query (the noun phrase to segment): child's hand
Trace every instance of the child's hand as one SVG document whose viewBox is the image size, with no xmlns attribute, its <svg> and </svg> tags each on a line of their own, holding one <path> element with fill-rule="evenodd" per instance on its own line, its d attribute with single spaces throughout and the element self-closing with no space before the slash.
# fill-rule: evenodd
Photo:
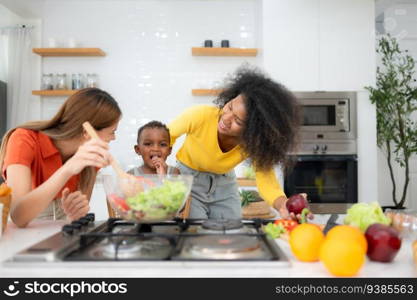
<svg viewBox="0 0 417 300">
<path fill-rule="evenodd" d="M 62 205 L 64 212 L 71 221 L 76 220 L 86 215 L 90 209 L 88 200 L 86 196 L 79 191 L 74 192 L 70 193 L 68 188 L 65 188 L 62 194 Z"/>
<path fill-rule="evenodd" d="M 155 156 L 152 159 L 152 161 L 156 169 L 157 174 L 167 174 L 167 171 L 168 167 L 166 163 L 162 158 Z"/>
</svg>

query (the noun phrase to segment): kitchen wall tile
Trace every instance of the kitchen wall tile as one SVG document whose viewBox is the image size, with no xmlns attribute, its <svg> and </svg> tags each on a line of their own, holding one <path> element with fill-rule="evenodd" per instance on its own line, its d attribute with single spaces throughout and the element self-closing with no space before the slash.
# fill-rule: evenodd
<svg viewBox="0 0 417 300">
<path fill-rule="evenodd" d="M 211 39 L 217 47 L 222 39 L 229 39 L 231 47 L 258 47 L 258 17 L 256 13 L 261 2 L 254 0 L 233 0 L 204 1 L 190 0 L 158 1 L 57 1 L 46 0 L 43 11 L 43 46 L 47 46 L 48 38 L 55 38 L 59 44 L 66 47 L 71 37 L 82 47 L 101 47 L 108 55 L 103 58 L 43 58 L 43 73 L 98 73 L 100 87 L 113 95 L 120 104 L 124 115 L 117 132 L 118 140 L 112 144 L 112 150 L 124 168 L 138 162 L 132 146 L 135 142 L 137 128 L 146 121 L 156 119 L 165 122 L 169 122 L 184 109 L 195 104 L 210 103 L 214 97 L 196 97 L 191 95 L 191 88 L 211 88 L 244 62 L 257 65 L 260 58 L 230 57 L 195 57 L 191 55 L 191 46 L 202 46 L 204 40 Z M 50 116 L 57 108 L 56 102 L 45 98 L 43 116 Z M 174 163 L 176 158 L 172 154 L 168 161 Z"/>
</svg>

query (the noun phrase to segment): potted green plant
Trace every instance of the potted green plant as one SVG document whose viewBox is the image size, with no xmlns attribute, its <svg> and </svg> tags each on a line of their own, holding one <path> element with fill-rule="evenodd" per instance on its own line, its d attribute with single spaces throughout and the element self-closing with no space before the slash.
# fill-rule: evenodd
<svg viewBox="0 0 417 300">
<path fill-rule="evenodd" d="M 392 194 L 392 198 L 396 208 L 404 208 L 404 205 L 410 181 L 410 159 L 412 155 L 417 153 L 417 124 L 412 115 L 417 112 L 417 88 L 414 77 L 415 71 L 415 60 L 405 51 L 400 50 L 397 40 L 389 35 L 379 38 L 377 52 L 380 56 L 381 60 L 381 66 L 377 68 L 376 87 L 365 87 L 370 93 L 370 101 L 376 105 L 377 129 L 377 140 L 378 146 L 385 154 L 390 173 L 390 177 L 393 185 Z M 397 162 L 404 172 L 405 178 L 404 184 L 402 188 L 402 192 L 397 193 L 398 179 L 394 176 L 393 167 L 393 162 Z"/>
</svg>

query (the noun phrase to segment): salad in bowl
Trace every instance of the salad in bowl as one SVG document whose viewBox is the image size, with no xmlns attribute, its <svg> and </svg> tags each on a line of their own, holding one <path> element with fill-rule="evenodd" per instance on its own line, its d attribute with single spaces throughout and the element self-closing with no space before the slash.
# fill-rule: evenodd
<svg viewBox="0 0 417 300">
<path fill-rule="evenodd" d="M 102 178 L 107 199 L 116 214 L 124 219 L 142 223 L 170 220 L 174 218 L 183 208 L 190 193 L 193 180 L 192 175 L 154 175 L 132 176 L 121 178 L 114 175 L 106 175 Z"/>
</svg>

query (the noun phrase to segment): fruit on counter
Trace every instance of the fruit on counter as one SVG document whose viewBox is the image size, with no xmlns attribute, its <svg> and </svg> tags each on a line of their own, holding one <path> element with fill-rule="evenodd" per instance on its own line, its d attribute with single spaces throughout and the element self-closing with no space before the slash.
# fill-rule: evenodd
<svg viewBox="0 0 417 300">
<path fill-rule="evenodd" d="M 362 247 L 360 243 L 347 239 L 344 240 L 336 238 L 329 238 L 327 236 L 320 249 L 319 254 L 320 261 L 324 264 L 325 268 L 332 274 L 336 276 L 355 276 L 359 271 L 363 265 L 365 261 L 365 254 Z"/>
<path fill-rule="evenodd" d="M 293 213 L 296 215 L 301 214 L 303 209 L 308 208 L 308 203 L 306 199 L 306 197 L 301 194 L 295 194 L 291 196 L 287 199 L 286 206 L 287 210 L 291 213 Z"/>
<path fill-rule="evenodd" d="M 382 224 L 376 223 L 369 226 L 366 231 L 365 234 L 368 244 L 368 249 L 367 254 L 369 258 L 374 261 L 385 262 L 391 262 L 394 258 L 398 252 L 401 247 L 401 240 L 399 236 L 399 232 L 394 228 L 390 226 Z"/>
<path fill-rule="evenodd" d="M 385 216 L 380 206 L 377 202 L 369 203 L 359 203 L 355 204 L 347 210 L 347 215 L 344 220 L 345 224 L 357 227 L 363 232 L 367 231 L 368 226 L 375 223 L 379 223 L 387 225 L 391 224 L 390 223 L 390 219 Z"/>
<path fill-rule="evenodd" d="M 0 186 L 0 196 L 7 196 L 12 193 L 10 192 L 12 191 L 10 187 L 9 187 L 4 183 L 3 182 Z"/>
<path fill-rule="evenodd" d="M 280 237 L 281 235 L 282 234 L 286 232 L 285 228 L 280 224 L 268 223 L 267 225 L 263 227 L 264 232 L 268 235 L 267 236 L 273 239 L 276 239 Z"/>
<path fill-rule="evenodd" d="M 368 244 L 367 246 L 367 241 L 364 234 L 356 227 L 345 225 L 337 225 L 328 231 L 326 235 L 326 239 L 342 240 L 342 242 L 346 240 L 349 240 L 354 242 L 360 245 L 363 250 L 363 253 L 366 254 L 367 252 Z"/>
<path fill-rule="evenodd" d="M 289 241 L 292 252 L 298 260 L 306 262 L 311 262 L 318 261 L 319 257 L 319 251 L 322 244 L 324 240 L 324 236 L 323 232 L 319 228 L 319 227 L 312 224 L 300 224 L 291 231 L 290 234 Z"/>
<path fill-rule="evenodd" d="M 330 229 L 326 235 L 326 237 L 320 249 L 319 256 L 321 261 L 330 273 L 336 276 L 353 276 L 358 273 L 365 261 L 367 246 L 367 242 L 363 233 L 356 227 L 345 225 L 338 225 Z"/>
<path fill-rule="evenodd" d="M 283 226 L 283 227 L 287 232 L 291 232 L 295 227 L 299 225 L 298 222 L 294 221 L 295 220 L 282 219 L 278 219 L 274 221 L 274 224 Z"/>
</svg>

